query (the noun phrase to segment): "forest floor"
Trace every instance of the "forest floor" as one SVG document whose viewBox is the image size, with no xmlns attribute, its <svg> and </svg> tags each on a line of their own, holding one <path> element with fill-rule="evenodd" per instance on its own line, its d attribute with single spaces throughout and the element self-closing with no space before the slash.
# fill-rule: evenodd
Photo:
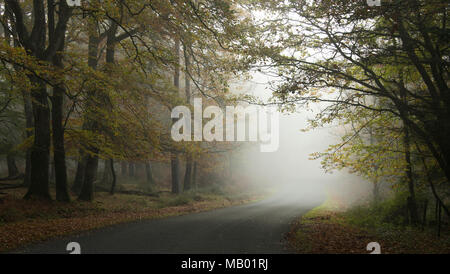
<svg viewBox="0 0 450 274">
<path fill-rule="evenodd" d="M 371 252 L 366 250 L 367 244 L 371 242 L 376 242 L 380 244 L 382 254 L 446 254 L 450 253 L 450 228 L 448 223 L 441 227 L 441 235 L 438 239 L 436 226 L 432 225 L 425 227 L 423 232 L 421 227 L 413 227 L 404 225 L 380 224 L 369 226 L 363 225 L 363 222 L 354 220 L 355 216 L 349 209 L 341 209 L 332 200 L 328 199 L 325 203 L 292 222 L 290 231 L 285 236 L 289 248 L 292 252 L 304 254 L 367 254 Z"/>
<path fill-rule="evenodd" d="M 224 191 L 216 189 L 211 189 L 192 191 L 176 195 L 166 191 L 160 191 L 154 196 L 147 196 L 128 194 L 120 194 L 111 195 L 106 192 L 96 192 L 94 202 L 82 202 L 76 200 L 76 196 L 72 196 L 72 202 L 68 203 L 53 201 L 26 200 L 22 199 L 26 191 L 25 187 L 15 189 L 1 190 L 0 201 L 0 252 L 10 251 L 29 244 L 60 236 L 73 234 L 115 224 L 145 219 L 151 219 L 199 212 L 256 201 L 264 197 L 269 193 L 253 191 Z M 50 191 L 54 198 L 54 188 Z"/>
</svg>

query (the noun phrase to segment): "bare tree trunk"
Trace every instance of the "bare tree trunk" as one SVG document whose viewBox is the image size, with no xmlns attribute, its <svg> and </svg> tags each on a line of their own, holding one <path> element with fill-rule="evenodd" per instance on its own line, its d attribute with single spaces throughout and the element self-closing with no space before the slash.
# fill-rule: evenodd
<svg viewBox="0 0 450 274">
<path fill-rule="evenodd" d="M 411 156 L 410 147 L 410 134 L 408 126 L 403 118 L 403 142 L 404 150 L 405 154 L 404 154 L 406 165 L 405 177 L 407 182 L 409 192 L 408 205 L 408 209 L 410 216 L 411 223 L 415 225 L 419 223 L 419 218 L 416 199 L 415 194 L 413 173 L 412 172 Z M 403 117 L 407 118 L 410 115 L 406 107 L 399 109 Z M 406 94 L 404 90 L 401 90 L 401 96 L 402 100 L 406 105 L 408 102 L 406 98 Z"/>
<path fill-rule="evenodd" d="M 49 189 L 49 174 L 50 144 L 50 113 L 47 98 L 46 84 L 41 80 L 35 78 L 37 77 L 30 76 L 35 87 L 32 91 L 33 103 L 32 102 L 35 126 L 34 129 L 34 142 L 31 154 L 31 182 L 27 193 L 24 198 L 27 199 L 33 197 L 37 197 L 49 200 L 51 200 Z"/>
<path fill-rule="evenodd" d="M 67 175 L 65 154 L 64 141 L 63 114 L 63 101 L 64 89 L 60 87 L 56 87 L 53 89 L 52 106 L 52 121 L 54 156 L 54 169 L 56 188 L 56 200 L 66 202 L 70 201 L 70 197 L 68 192 L 68 188 Z"/>
<path fill-rule="evenodd" d="M 83 181 L 80 193 L 78 197 L 79 200 L 88 201 L 92 201 L 94 197 L 94 182 L 97 176 L 98 160 L 98 156 L 99 148 L 90 146 L 91 153 L 87 154 L 83 168 L 84 170 Z M 89 34 L 88 51 L 88 66 L 93 69 L 97 69 L 97 58 L 98 54 L 99 38 L 96 32 L 96 24 L 89 20 L 89 28 L 93 32 Z M 96 121 L 85 120 L 86 128 L 96 132 L 98 126 Z M 90 95 L 94 99 L 97 95 L 94 89 Z"/>
<path fill-rule="evenodd" d="M 78 199 L 84 201 L 92 201 L 94 198 L 94 182 L 96 178 L 96 174 L 98 166 L 98 157 L 96 154 L 98 153 L 98 149 L 96 148 L 92 148 L 92 152 L 95 153 L 95 155 L 90 154 L 87 156 L 85 172 L 83 185 L 79 196 Z"/>
<path fill-rule="evenodd" d="M 26 127 L 26 137 L 29 138 L 34 135 L 33 134 L 32 128 L 34 127 L 33 116 L 32 108 L 31 97 L 29 93 L 25 91 L 22 91 L 22 94 L 24 102 L 25 121 Z M 27 148 L 26 153 L 25 172 L 24 176 L 23 183 L 25 186 L 29 186 L 31 181 L 31 148 Z"/>
<path fill-rule="evenodd" d="M 378 168 L 379 170 L 378 164 L 375 164 L 374 170 L 375 176 L 375 177 L 372 183 L 373 183 L 373 201 L 375 206 L 377 206 L 380 199 L 379 194 L 379 187 Z M 370 137 L 370 144 L 373 145 L 375 144 L 375 139 L 372 128 L 371 127 L 369 131 Z"/>
<path fill-rule="evenodd" d="M 54 156 L 54 166 L 56 189 L 56 200 L 59 201 L 69 202 L 70 198 L 68 190 L 66 163 L 64 141 L 64 123 L 63 119 L 64 111 L 63 113 L 65 88 L 62 84 L 53 87 L 53 96 L 51 97 L 52 107 L 52 124 Z M 65 39 L 65 32 L 62 37 L 63 41 L 58 48 L 58 53 L 53 58 L 53 65 L 62 70 L 64 66 L 62 61 L 63 55 L 60 53 L 64 51 Z"/>
<path fill-rule="evenodd" d="M 55 167 L 54 160 L 50 159 L 49 170 L 49 181 L 53 183 L 55 183 Z"/>
<path fill-rule="evenodd" d="M 26 30 L 27 23 L 25 18 L 23 9 L 18 1 L 6 0 L 5 4 L 9 6 L 8 10 L 15 15 L 10 16 L 11 24 L 15 26 L 15 33 L 23 46 L 26 50 L 27 54 L 36 58 L 41 61 L 51 61 L 59 48 L 60 49 L 64 43 L 63 39 L 54 39 L 64 37 L 66 31 L 66 27 L 72 11 L 63 0 L 59 2 L 57 26 L 55 24 L 55 5 L 53 0 L 43 1 L 33 1 L 32 18 L 32 24 L 31 33 Z M 31 168 L 30 173 L 31 178 L 29 188 L 24 198 L 37 197 L 50 200 L 48 170 L 50 154 L 50 112 L 48 104 L 48 97 L 46 83 L 41 79 L 35 75 L 30 75 L 29 78 L 34 87 L 31 90 L 32 106 L 34 122 L 34 141 L 30 156 Z"/>
<path fill-rule="evenodd" d="M 192 157 L 189 155 L 187 155 L 186 162 L 186 169 L 184 179 L 184 189 L 182 190 L 186 191 L 190 189 L 191 189 L 192 167 Z"/>
<path fill-rule="evenodd" d="M 103 171 L 102 184 L 107 185 L 112 181 L 112 172 L 110 164 L 110 160 L 106 160 L 105 158 L 104 163 L 104 167 Z"/>
<path fill-rule="evenodd" d="M 194 161 L 193 164 L 192 180 L 192 182 L 191 183 L 194 188 L 197 188 L 197 184 L 196 180 L 197 174 L 197 161 Z"/>
<path fill-rule="evenodd" d="M 172 152 L 171 155 L 171 165 L 172 189 L 172 193 L 180 193 L 180 189 L 179 168 L 179 157 L 177 152 Z M 180 75 L 179 61 L 180 57 L 180 42 L 179 38 L 176 38 L 175 43 L 175 50 L 176 64 L 174 68 L 174 75 L 173 80 L 175 88 L 176 86 L 177 96 L 178 94 L 179 89 L 180 83 L 179 85 Z"/>
<path fill-rule="evenodd" d="M 114 160 L 112 159 L 110 159 L 109 162 L 111 174 L 112 176 L 112 180 L 110 193 L 112 196 L 115 192 L 116 182 L 116 175 L 114 167 Z"/>
<path fill-rule="evenodd" d="M 187 47 L 185 45 L 184 49 L 185 69 L 186 73 L 185 74 L 185 92 L 186 102 L 189 106 L 191 99 L 191 87 L 189 71 L 190 67 L 190 59 Z M 186 164 L 184 180 L 184 186 L 183 190 L 186 191 L 190 189 L 191 189 L 192 169 L 192 157 L 188 151 L 186 154 Z"/>
<path fill-rule="evenodd" d="M 23 98 L 25 119 L 25 133 L 27 138 L 33 137 L 33 128 L 34 126 L 32 105 L 30 92 L 22 89 L 21 93 Z M 7 39 L 9 45 L 10 43 L 10 39 L 13 38 L 13 44 L 16 48 L 20 46 L 17 39 L 14 38 L 17 37 L 17 32 L 16 25 L 14 22 L 14 16 L 11 10 L 7 1 L 5 1 L 5 18 L 6 24 L 11 23 L 12 38 L 9 33 L 5 31 L 5 36 Z M 31 148 L 26 148 L 26 154 L 25 171 L 23 181 L 23 185 L 29 187 L 31 180 Z M 14 65 L 14 69 L 17 71 L 21 70 L 20 66 Z"/>
<path fill-rule="evenodd" d="M 408 128 L 404 125 L 404 136 L 403 141 L 405 153 L 406 169 L 405 173 L 409 192 L 410 196 L 409 208 L 410 216 L 412 224 L 417 224 L 419 223 L 419 219 L 416 200 L 415 193 L 413 176 L 412 171 L 411 157 L 410 148 L 410 137 Z"/>
<path fill-rule="evenodd" d="M 84 178 L 85 169 L 86 165 L 87 157 L 85 156 L 80 156 L 79 160 L 78 161 L 76 173 L 74 181 L 72 188 L 72 191 L 77 194 L 80 192 L 83 184 Z"/>
<path fill-rule="evenodd" d="M 19 175 L 19 171 L 17 167 L 14 154 L 10 153 L 9 152 L 6 156 L 7 161 L 8 173 L 8 178 L 13 178 L 18 176 Z"/>
<path fill-rule="evenodd" d="M 151 186 L 154 186 L 155 184 L 154 178 L 153 177 L 153 173 L 151 167 L 150 161 L 148 161 L 145 163 L 145 167 L 147 183 Z"/>
<path fill-rule="evenodd" d="M 179 166 L 179 159 L 177 154 L 175 153 L 176 154 L 172 154 L 171 163 L 171 167 L 172 187 L 172 193 L 176 194 L 180 193 Z"/>
</svg>

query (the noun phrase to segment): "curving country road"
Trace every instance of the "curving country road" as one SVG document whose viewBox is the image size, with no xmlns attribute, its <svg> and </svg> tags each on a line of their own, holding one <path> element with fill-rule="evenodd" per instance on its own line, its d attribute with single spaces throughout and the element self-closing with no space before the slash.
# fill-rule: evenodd
<svg viewBox="0 0 450 274">
<path fill-rule="evenodd" d="M 161 253 L 165 254 L 176 253 L 206 253 L 211 254 L 234 253 L 284 253 L 288 252 L 284 247 L 282 242 L 283 234 L 288 231 L 290 221 L 294 218 L 303 214 L 319 204 L 323 198 L 304 192 L 293 195 L 292 191 L 287 189 L 269 198 L 259 202 L 188 215 L 128 223 L 95 230 L 81 235 L 56 239 L 29 247 L 17 252 L 22 253 L 68 253 L 65 246 L 70 242 L 79 242 L 82 253 Z"/>
</svg>

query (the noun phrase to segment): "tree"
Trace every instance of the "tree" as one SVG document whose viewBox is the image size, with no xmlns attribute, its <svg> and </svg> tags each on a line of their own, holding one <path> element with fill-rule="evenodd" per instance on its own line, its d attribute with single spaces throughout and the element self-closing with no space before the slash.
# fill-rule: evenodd
<svg viewBox="0 0 450 274">
<path fill-rule="evenodd" d="M 448 58 L 449 54 L 448 39 L 444 38 L 448 32 L 446 7 L 446 1 L 411 1 L 395 0 L 378 7 L 370 7 L 362 4 L 358 1 L 286 1 L 282 3 L 276 1 L 254 2 L 257 7 L 270 10 L 277 15 L 277 19 L 261 23 L 264 27 L 256 41 L 252 56 L 259 56 L 259 69 L 275 69 L 281 79 L 278 83 L 274 83 L 275 103 L 287 105 L 292 104 L 307 105 L 312 102 L 323 102 L 327 106 L 317 117 L 316 124 L 328 123 L 340 118 L 340 113 L 350 107 L 370 111 L 374 116 L 389 113 L 404 124 L 404 141 L 405 161 L 409 162 L 409 136 L 419 140 L 436 161 L 446 178 L 446 183 L 450 183 L 450 140 L 443 136 L 448 136 L 450 127 L 449 120 Z M 411 196 L 414 192 L 410 170 L 407 174 Z M 373 104 L 371 98 L 384 102 L 382 104 Z"/>
<path fill-rule="evenodd" d="M 186 94 L 191 93 L 191 85 L 195 88 L 197 95 L 223 102 L 227 95 L 229 75 L 239 70 L 233 50 L 235 42 L 243 37 L 244 28 L 236 3 L 211 1 L 192 2 L 183 0 L 154 2 L 150 4 L 146 1 L 87 1 L 81 7 L 69 8 L 65 1 L 6 1 L 2 23 L 8 43 L 1 45 L 0 57 L 9 73 L 27 81 L 14 82 L 15 88 L 21 91 L 25 111 L 27 136 L 19 148 L 24 149 L 33 141 L 30 152 L 31 184 L 26 197 L 39 197 L 50 199 L 48 177 L 49 158 L 52 151 L 55 168 L 57 200 L 68 201 L 66 155 L 77 157 L 78 163 L 73 188 L 80 200 L 92 202 L 99 158 L 112 162 L 117 160 L 132 163 L 145 162 L 148 182 L 154 181 L 149 162 L 158 157 L 170 162 L 170 154 L 192 156 L 195 145 L 174 144 L 166 130 L 161 130 L 165 121 L 170 122 L 169 114 L 163 114 L 162 120 L 154 110 L 156 105 L 169 111 L 173 106 L 184 103 L 186 98 L 176 91 L 181 89 L 180 80 L 183 71 Z M 190 187 L 189 167 L 185 175 L 186 189 Z M 177 40 L 178 50 L 183 49 L 183 56 L 172 49 Z M 178 70 L 178 82 L 172 73 Z M 34 125 L 34 134 L 27 130 Z M 188 159 L 187 166 L 193 166 Z"/>
<path fill-rule="evenodd" d="M 33 20 L 30 34 L 26 24 L 25 16 L 21 6 L 17 0 L 5 0 L 6 4 L 14 16 L 14 18 L 11 22 L 17 34 L 17 39 L 20 46 L 26 49 L 27 54 L 41 61 L 50 61 L 54 58 L 58 51 L 64 47 L 64 39 L 68 21 L 72 12 L 65 1 L 58 1 L 59 9 L 58 16 L 58 21 L 56 24 L 54 19 L 56 14 L 54 1 L 47 1 L 47 6 L 41 1 L 33 1 L 32 16 Z M 50 148 L 50 113 L 47 98 L 46 82 L 37 75 L 39 74 L 29 75 L 30 80 L 33 85 L 31 93 L 34 119 L 34 142 L 30 157 L 31 161 L 30 186 L 25 198 L 38 197 L 50 200 L 48 180 L 48 171 Z M 48 38 L 46 28 L 41 26 L 48 26 Z"/>
</svg>

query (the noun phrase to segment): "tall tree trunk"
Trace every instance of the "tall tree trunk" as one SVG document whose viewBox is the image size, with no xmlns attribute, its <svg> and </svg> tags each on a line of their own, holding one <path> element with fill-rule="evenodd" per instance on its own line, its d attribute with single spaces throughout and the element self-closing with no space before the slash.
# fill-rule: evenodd
<svg viewBox="0 0 450 274">
<path fill-rule="evenodd" d="M 192 170 L 192 156 L 188 155 L 187 154 L 186 163 L 186 169 L 184 179 L 184 189 L 182 190 L 186 191 L 190 189 L 191 189 Z"/>
<path fill-rule="evenodd" d="M 30 160 L 31 164 L 30 177 L 30 184 L 27 192 L 24 198 L 27 199 L 34 197 L 51 200 L 49 189 L 49 173 L 50 143 L 50 112 L 48 103 L 48 99 L 46 83 L 34 75 L 28 76 L 33 86 L 31 90 L 32 106 L 34 125 L 34 142 L 31 151 Z M 29 45 L 33 49 L 30 53 L 39 59 L 44 59 L 44 53 L 46 37 L 45 26 L 42 30 L 34 32 L 35 35 Z M 33 24 L 35 27 L 40 24 L 45 24 L 45 10 L 44 3 L 35 1 L 33 3 Z M 17 32 L 20 35 L 25 36 L 25 34 Z M 22 37 L 22 40 L 31 38 Z M 17 21 L 17 14 L 14 15 Z M 22 11 L 15 10 L 18 13 Z M 16 5 L 18 3 L 11 3 Z"/>
<path fill-rule="evenodd" d="M 175 152 L 173 155 L 172 153 L 171 164 L 171 168 L 172 188 L 172 193 L 176 194 L 180 193 L 180 188 L 179 169 L 179 157 Z"/>
<path fill-rule="evenodd" d="M 32 104 L 35 128 L 34 126 L 34 142 L 31 154 L 31 180 L 29 188 L 24 198 L 27 199 L 34 197 L 50 200 L 51 198 L 49 192 L 49 173 L 50 143 L 50 114 L 47 97 L 46 84 L 41 80 L 33 76 L 30 76 L 32 82 L 35 86 L 32 91 L 32 97 L 33 99 Z"/>
<path fill-rule="evenodd" d="M 172 193 L 180 193 L 180 189 L 179 166 L 179 157 L 178 152 L 172 152 L 171 155 L 171 177 L 172 189 Z M 174 67 L 174 74 L 173 81 L 174 85 L 176 88 L 177 96 L 179 91 L 180 71 L 179 65 L 180 53 L 180 42 L 179 38 L 176 38 L 175 43 L 175 53 L 176 63 Z M 172 124 L 174 121 L 173 119 Z"/>
<path fill-rule="evenodd" d="M 94 182 L 96 178 L 96 176 L 98 165 L 98 155 L 97 157 L 98 149 L 96 148 L 92 148 L 91 151 L 95 154 L 93 155 L 89 154 L 87 157 L 83 185 L 79 196 L 78 199 L 84 201 L 92 201 L 94 198 Z"/>
<path fill-rule="evenodd" d="M 72 188 L 72 191 L 77 194 L 79 194 L 83 184 L 85 171 L 86 163 L 87 159 L 86 156 L 80 156 L 77 166 L 76 173 L 74 181 Z"/>
<path fill-rule="evenodd" d="M 186 71 L 185 76 L 185 92 L 186 102 L 189 106 L 191 99 L 191 87 L 189 71 L 190 67 L 190 59 L 188 51 L 187 46 L 184 47 L 185 70 Z M 192 169 L 192 157 L 188 151 L 186 154 L 186 164 L 184 180 L 184 186 L 183 190 L 186 191 L 190 189 L 191 189 Z"/>
<path fill-rule="evenodd" d="M 106 185 L 110 183 L 112 180 L 112 172 L 110 164 L 110 160 L 105 159 L 104 162 L 104 167 L 102 180 L 102 184 Z"/>
<path fill-rule="evenodd" d="M 26 128 L 25 130 L 27 139 L 33 136 L 33 132 L 32 128 L 34 127 L 33 116 L 32 106 L 30 93 L 26 91 L 23 90 L 22 93 L 24 103 L 25 121 Z M 31 181 L 31 153 L 32 149 L 31 148 L 27 148 L 26 152 L 25 171 L 23 181 L 24 186 L 29 186 Z"/>
<path fill-rule="evenodd" d="M 55 55 L 58 49 L 63 48 L 64 42 L 61 38 L 65 35 L 67 24 L 72 13 L 72 9 L 70 9 L 65 1 L 59 1 L 57 27 L 55 24 L 55 7 L 54 0 L 42 1 L 33 1 L 33 8 L 31 13 L 33 25 L 30 33 L 26 29 L 26 24 L 23 9 L 18 1 L 7 0 L 5 3 L 8 5 L 10 12 L 15 14 L 9 18 L 16 29 L 17 38 L 21 41 L 22 45 L 28 54 L 42 61 L 51 61 Z M 34 143 L 31 152 L 31 180 L 28 191 L 24 198 L 37 197 L 50 200 L 48 175 L 48 169 L 50 154 L 50 111 L 48 105 L 46 82 L 34 75 L 29 76 L 30 81 L 33 86 L 31 90 L 33 116 L 34 120 Z"/>
<path fill-rule="evenodd" d="M 49 181 L 53 183 L 55 182 L 55 168 L 54 159 L 53 161 L 51 157 L 50 156 L 49 172 Z"/>
<path fill-rule="evenodd" d="M 378 205 L 379 199 L 380 201 L 379 192 L 379 186 L 378 171 L 379 167 L 377 163 L 375 163 L 374 170 L 375 177 L 373 180 L 373 201 L 375 206 Z M 374 145 L 375 143 L 375 136 L 374 136 L 372 128 L 369 129 L 370 141 L 370 145 Z"/>
<path fill-rule="evenodd" d="M 410 148 L 410 137 L 408 128 L 404 125 L 404 136 L 403 141 L 405 153 L 405 157 L 406 167 L 405 175 L 407 182 L 410 197 L 409 201 L 409 209 L 411 221 L 414 225 L 419 223 L 419 219 L 415 194 L 413 174 L 412 171 L 411 157 Z"/>
<path fill-rule="evenodd" d="M 403 140 L 405 163 L 406 163 L 405 178 L 406 179 L 409 192 L 409 196 L 407 201 L 407 205 L 410 215 L 410 219 L 412 224 L 419 224 L 419 219 L 416 200 L 415 194 L 413 173 L 412 172 L 411 156 L 410 147 L 410 134 L 408 126 L 405 120 L 409 117 L 409 113 L 407 107 L 403 107 L 399 109 L 399 110 L 402 115 L 405 119 L 403 119 Z M 402 88 L 400 96 L 403 102 L 407 105 L 408 104 L 406 92 Z"/>
<path fill-rule="evenodd" d="M 116 175 L 114 167 L 114 160 L 112 159 L 109 160 L 110 169 L 112 177 L 112 180 L 110 194 L 113 195 L 115 191 L 116 183 Z"/>
<path fill-rule="evenodd" d="M 9 152 L 6 156 L 7 162 L 8 174 L 8 178 L 13 178 L 18 176 L 19 175 L 19 171 L 17 167 L 14 154 L 10 153 Z"/>
<path fill-rule="evenodd" d="M 192 182 L 191 183 L 192 185 L 196 190 L 197 186 L 196 178 L 197 176 L 197 161 L 194 160 L 193 165 L 192 178 Z"/>
<path fill-rule="evenodd" d="M 107 32 L 106 55 L 107 71 L 114 65 L 115 61 L 115 44 L 116 34 L 118 27 L 117 23 L 110 19 L 110 26 Z M 114 163 L 113 159 L 108 160 L 110 161 L 105 160 L 105 168 L 104 179 L 111 176 L 112 178 L 112 186 L 110 192 L 112 194 L 114 193 L 115 183 L 116 185 L 115 178 Z M 103 94 L 101 100 L 107 107 L 111 107 L 110 99 L 107 94 Z"/>
<path fill-rule="evenodd" d="M 25 119 L 25 136 L 29 139 L 33 134 L 33 129 L 34 125 L 33 118 L 33 114 L 31 96 L 30 92 L 22 89 L 21 93 L 23 98 Z M 8 2 L 5 1 L 5 17 L 6 23 L 11 22 L 12 37 L 11 37 L 9 33 L 5 32 L 5 36 L 7 36 L 8 44 L 10 44 L 10 37 L 13 41 L 14 48 L 20 47 L 17 37 L 17 33 L 16 24 L 14 24 L 14 16 L 10 9 Z M 23 185 L 29 187 L 31 180 L 31 153 L 32 149 L 30 147 L 26 149 L 26 156 L 25 169 L 23 181 Z M 14 64 L 14 70 L 17 71 L 23 70 L 18 66 Z"/>
<path fill-rule="evenodd" d="M 146 161 L 145 163 L 145 167 L 147 183 L 152 187 L 156 184 L 155 183 L 153 176 L 153 173 L 151 167 L 150 161 Z"/>
<path fill-rule="evenodd" d="M 90 146 L 90 153 L 87 154 L 84 167 L 83 183 L 78 199 L 85 201 L 92 201 L 94 197 L 94 182 L 97 176 L 98 162 L 98 155 L 99 149 L 96 147 Z M 96 27 L 97 27 L 97 23 L 92 20 L 89 21 L 89 30 L 88 55 L 88 66 L 94 70 L 97 68 L 98 60 L 97 61 L 98 53 L 99 39 Z M 95 132 L 97 131 L 98 126 L 96 121 L 88 120 L 91 119 L 87 116 L 85 121 L 86 125 L 86 128 Z M 96 91 L 92 89 L 92 92 L 88 95 L 92 97 L 92 101 L 97 101 L 96 99 L 98 96 Z"/>
<path fill-rule="evenodd" d="M 70 198 L 68 190 L 66 163 L 64 141 L 64 132 L 63 117 L 64 113 L 63 108 L 65 89 L 62 83 L 53 87 L 53 96 L 51 97 L 52 107 L 52 123 L 54 156 L 54 160 L 56 191 L 56 201 L 70 202 Z M 53 58 L 53 65 L 62 70 L 64 67 L 62 60 L 63 56 L 60 54 L 64 49 L 64 42 L 62 42 L 58 50 L 59 51 Z"/>
</svg>

